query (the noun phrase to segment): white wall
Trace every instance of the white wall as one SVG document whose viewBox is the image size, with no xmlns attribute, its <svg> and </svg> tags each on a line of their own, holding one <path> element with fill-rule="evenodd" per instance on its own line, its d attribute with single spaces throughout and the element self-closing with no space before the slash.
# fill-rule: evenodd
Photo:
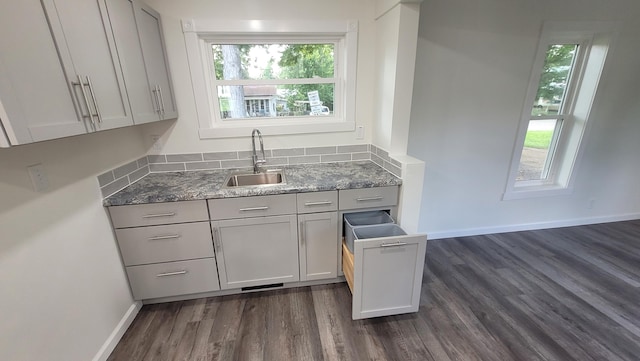
<svg viewBox="0 0 640 361">
<path fill-rule="evenodd" d="M 127 128 L 102 133 L 14 147 L 9 149 L 0 149 L 0 335 L 0 360 L 23 361 L 43 360 L 52 361 L 91 360 L 96 354 L 134 303 L 131 297 L 107 214 L 101 203 L 102 199 L 96 177 L 99 173 L 143 156 L 147 151 L 142 145 L 139 128 Z M 50 189 L 42 193 L 34 193 L 25 167 L 41 162 L 50 181 Z"/>
<path fill-rule="evenodd" d="M 569 0 L 520 1 L 504 0 L 424 0 L 421 10 L 409 147 L 409 154 L 426 162 L 420 229 L 429 233 L 432 238 L 459 235 L 584 223 L 640 217 L 640 163 L 636 160 L 640 150 L 640 105 L 639 71 L 640 53 L 636 35 L 640 33 L 640 3 L 632 0 L 597 1 Z M 539 35 L 543 20 L 622 20 L 624 25 L 620 36 L 610 53 L 591 116 L 584 157 L 576 169 L 577 179 L 573 194 L 568 196 L 502 201 L 508 175 L 512 151 Z"/>
<path fill-rule="evenodd" d="M 198 126 L 184 39 L 180 19 L 217 19 L 306 20 L 326 19 L 333 20 L 359 20 L 359 37 L 356 112 L 357 125 L 365 125 L 365 140 L 356 140 L 355 131 L 347 132 L 321 133 L 309 135 L 268 136 L 264 138 L 265 149 L 348 144 L 371 143 L 371 119 L 373 114 L 374 62 L 375 42 L 374 3 L 370 0 L 330 0 L 326 1 L 296 0 L 257 1 L 253 0 L 222 1 L 217 0 L 150 0 L 145 1 L 161 13 L 172 74 L 180 116 L 179 121 L 170 130 L 164 125 L 150 128 L 145 138 L 152 134 L 162 135 L 165 144 L 160 153 L 184 153 L 210 151 L 247 150 L 251 149 L 249 133 L 245 138 L 199 140 Z"/>
</svg>

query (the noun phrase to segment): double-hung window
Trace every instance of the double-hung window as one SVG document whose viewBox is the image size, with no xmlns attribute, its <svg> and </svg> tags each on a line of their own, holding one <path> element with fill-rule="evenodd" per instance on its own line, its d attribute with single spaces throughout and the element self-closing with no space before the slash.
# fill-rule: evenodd
<svg viewBox="0 0 640 361">
<path fill-rule="evenodd" d="M 570 193 L 575 179 L 574 169 L 579 160 L 588 119 L 613 33 L 614 25 L 609 23 L 554 23 L 545 24 L 539 43 L 522 116 L 519 133 L 515 144 L 508 184 L 503 198 L 508 199 L 564 194 Z"/>
<path fill-rule="evenodd" d="M 310 21 L 306 22 L 286 21 L 190 21 L 183 21 L 183 26 L 200 128 L 200 138 L 209 138 L 247 136 L 253 128 L 259 128 L 265 134 L 287 134 L 344 131 L 355 130 L 355 88 L 357 41 L 357 23 L 344 21 Z"/>
</svg>

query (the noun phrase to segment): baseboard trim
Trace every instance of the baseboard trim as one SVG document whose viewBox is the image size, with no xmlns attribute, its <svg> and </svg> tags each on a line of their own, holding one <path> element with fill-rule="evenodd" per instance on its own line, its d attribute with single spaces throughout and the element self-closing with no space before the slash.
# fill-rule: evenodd
<svg viewBox="0 0 640 361">
<path fill-rule="evenodd" d="M 472 236 L 501 233 L 556 228 L 578 226 L 592 224 L 606 223 L 622 221 L 626 221 L 640 219 L 640 213 L 625 214 L 612 216 L 593 217 L 545 222 L 527 223 L 501 226 L 473 228 L 434 232 L 427 232 L 429 239 L 440 239 L 458 237 Z"/>
<path fill-rule="evenodd" d="M 92 361 L 106 361 L 120 340 L 135 318 L 142 307 L 142 302 L 136 300 L 129 308 L 103 345 L 94 357 Z"/>
</svg>

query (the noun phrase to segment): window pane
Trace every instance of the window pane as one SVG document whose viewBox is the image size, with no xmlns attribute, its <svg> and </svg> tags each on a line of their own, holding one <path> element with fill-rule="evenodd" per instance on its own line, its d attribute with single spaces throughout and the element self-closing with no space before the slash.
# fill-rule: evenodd
<svg viewBox="0 0 640 361">
<path fill-rule="evenodd" d="M 578 46 L 574 44 L 568 45 L 552 45 L 548 48 L 539 84 L 535 102 L 531 114 L 533 116 L 545 116 L 558 114 L 561 110 L 566 94 L 566 90 L 570 77 L 576 53 Z"/>
<path fill-rule="evenodd" d="M 544 180 L 548 177 L 548 168 L 550 165 L 550 150 L 554 137 L 554 133 L 558 120 L 552 119 L 546 119 L 544 120 L 531 120 L 528 127 L 520 162 L 518 173 L 516 181 Z"/>
<path fill-rule="evenodd" d="M 334 44 L 212 44 L 212 49 L 216 79 L 220 80 L 257 79 L 287 79 L 334 78 Z"/>
<path fill-rule="evenodd" d="M 334 94 L 334 84 L 289 84 L 285 85 L 263 85 L 241 86 L 217 86 L 221 117 L 226 120 L 237 119 L 269 117 L 326 116 L 333 114 Z M 321 111 L 312 114 L 308 92 L 317 91 L 321 102 Z"/>
</svg>

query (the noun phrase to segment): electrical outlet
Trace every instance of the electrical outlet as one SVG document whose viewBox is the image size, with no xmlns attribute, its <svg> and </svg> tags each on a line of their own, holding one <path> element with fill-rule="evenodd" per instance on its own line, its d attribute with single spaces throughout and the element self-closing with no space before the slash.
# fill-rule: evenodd
<svg viewBox="0 0 640 361">
<path fill-rule="evenodd" d="M 46 191 L 49 187 L 49 182 L 47 174 L 43 166 L 39 162 L 39 164 L 32 165 L 27 168 L 28 173 L 35 191 L 38 192 L 42 192 Z"/>
<path fill-rule="evenodd" d="M 364 126 L 361 125 L 356 127 L 356 138 L 357 140 L 361 140 L 364 139 Z"/>
<path fill-rule="evenodd" d="M 152 146 L 152 150 L 157 151 L 161 151 L 163 145 L 161 140 L 161 136 L 157 135 L 151 135 L 150 138 L 151 138 Z"/>
</svg>

